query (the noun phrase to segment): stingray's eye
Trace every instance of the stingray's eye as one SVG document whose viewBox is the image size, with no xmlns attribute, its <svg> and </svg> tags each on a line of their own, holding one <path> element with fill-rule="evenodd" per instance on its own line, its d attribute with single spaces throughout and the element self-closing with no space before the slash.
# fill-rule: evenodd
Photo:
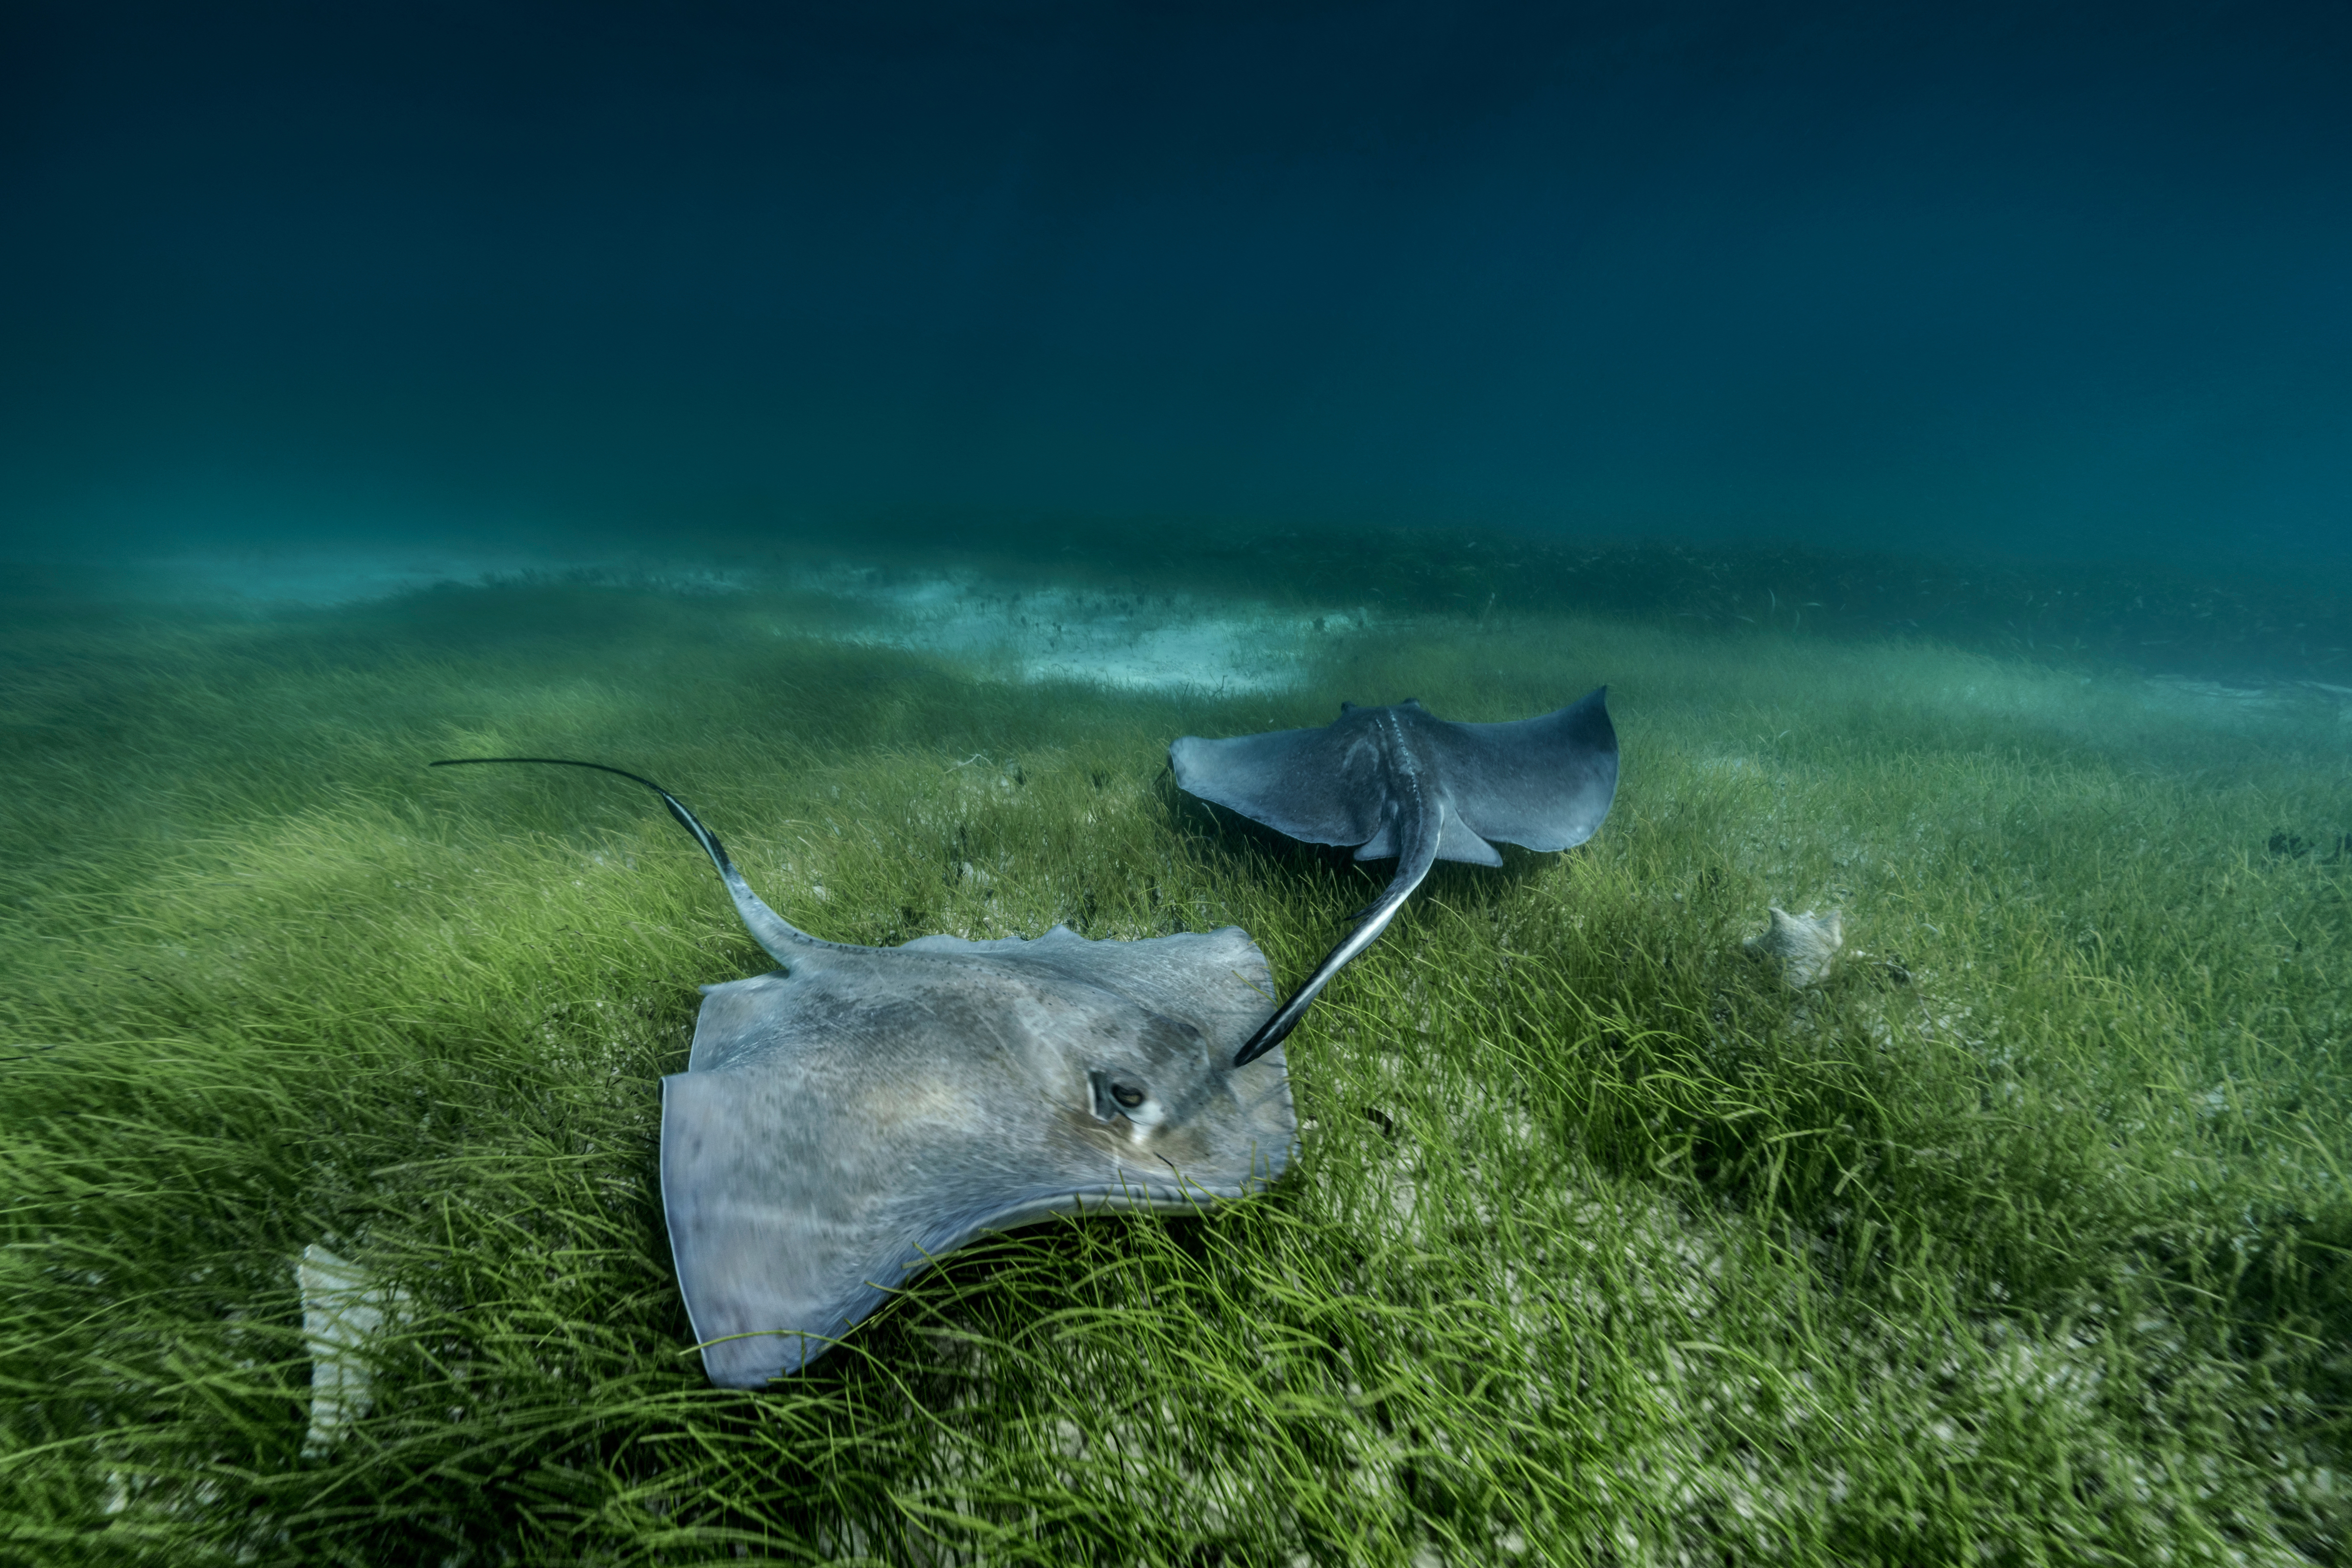
<svg viewBox="0 0 2352 1568">
<path fill-rule="evenodd" d="M 1149 1099 L 1149 1090 L 1139 1083 L 1117 1078 L 1108 1070 L 1097 1068 L 1088 1072 L 1093 1114 L 1102 1121 L 1113 1121 L 1127 1118 L 1145 1106 Z"/>
</svg>

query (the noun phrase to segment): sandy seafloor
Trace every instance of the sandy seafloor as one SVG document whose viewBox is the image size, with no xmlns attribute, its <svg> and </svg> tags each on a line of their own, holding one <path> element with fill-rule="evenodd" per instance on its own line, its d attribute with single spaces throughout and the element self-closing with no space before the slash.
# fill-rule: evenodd
<svg viewBox="0 0 2352 1568">
<path fill-rule="evenodd" d="M 247 610 L 323 609 L 397 596 L 438 585 L 546 577 L 631 583 L 677 592 L 730 595 L 766 583 L 824 595 L 851 612 L 842 640 L 937 652 L 1013 680 L 1077 679 L 1129 690 L 1191 689 L 1227 694 L 1286 689 L 1299 679 L 1302 658 L 1324 637 L 1372 630 L 1383 616 L 1370 605 L 1310 615 L 1245 595 L 1107 592 L 966 570 L 887 571 L 834 559 L 759 572 L 724 564 L 652 564 L 643 558 L 438 547 L 359 550 L 254 550 L 157 557 L 102 575 L 101 592 L 131 598 Z M 2352 673 L 2329 681 L 2291 672 L 2266 679 L 2167 672 L 2147 677 L 2145 699 L 2151 706 L 2210 716 L 2329 702 L 2352 724 Z"/>
</svg>

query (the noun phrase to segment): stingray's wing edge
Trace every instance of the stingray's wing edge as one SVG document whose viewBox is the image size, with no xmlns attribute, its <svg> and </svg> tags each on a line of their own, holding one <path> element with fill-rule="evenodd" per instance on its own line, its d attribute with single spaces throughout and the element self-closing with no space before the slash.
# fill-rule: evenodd
<svg viewBox="0 0 2352 1568">
<path fill-rule="evenodd" d="M 1596 833 L 1612 805 L 1619 774 L 1618 745 L 1602 686 L 1575 703 L 1538 718 L 1503 723 L 1432 722 L 1432 741 L 1440 756 L 1447 788 L 1462 822 L 1484 839 L 1498 839 L 1544 852 L 1573 847 Z"/>
<path fill-rule="evenodd" d="M 781 1375 L 800 1372 L 831 1348 L 840 1333 L 869 1313 L 884 1294 L 874 1287 L 845 1289 L 799 1238 L 780 1233 L 772 1216 L 736 1199 L 743 1153 L 761 1145 L 745 1125 L 754 1112 L 724 1072 L 688 1072 L 662 1079 L 661 1194 L 675 1275 L 707 1375 L 719 1387 L 756 1388 Z"/>
<path fill-rule="evenodd" d="M 1381 826 L 1380 800 L 1369 798 L 1364 782 L 1348 768 L 1356 738 L 1329 728 L 1284 731 L 1214 740 L 1183 736 L 1171 745 L 1170 755 L 1178 788 L 1304 841 L 1338 846 L 1364 844 Z"/>
</svg>

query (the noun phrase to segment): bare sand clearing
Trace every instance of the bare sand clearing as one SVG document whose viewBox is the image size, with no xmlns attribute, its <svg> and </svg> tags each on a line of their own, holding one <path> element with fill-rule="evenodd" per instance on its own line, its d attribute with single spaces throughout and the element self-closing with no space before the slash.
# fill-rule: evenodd
<svg viewBox="0 0 2352 1568">
<path fill-rule="evenodd" d="M 1320 639 L 1366 629 L 1366 613 L 1302 614 L 1248 600 L 1117 593 L 992 581 L 972 574 L 894 574 L 833 564 L 794 570 L 782 576 L 730 569 L 590 560 L 557 561 L 509 552 L 464 553 L 447 549 L 228 552 L 143 563 L 126 582 L 139 595 L 265 610 L 278 607 L 333 608 L 435 587 L 529 575 L 572 576 L 721 595 L 776 584 L 837 599 L 853 614 L 825 634 L 856 643 L 938 652 L 1010 681 L 1084 680 L 1119 689 L 1197 689 L 1228 693 L 1280 689 L 1297 684 L 1304 654 Z"/>
</svg>

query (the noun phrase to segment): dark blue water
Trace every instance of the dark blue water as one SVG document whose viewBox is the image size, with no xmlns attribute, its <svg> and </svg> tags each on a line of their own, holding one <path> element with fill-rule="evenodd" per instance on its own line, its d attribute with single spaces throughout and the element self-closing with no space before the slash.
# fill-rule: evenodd
<svg viewBox="0 0 2352 1568">
<path fill-rule="evenodd" d="M 1045 516 L 1116 542 L 1174 530 L 1470 526 L 1565 541 L 1760 542 L 1832 551 L 2139 563 L 2252 575 L 2341 568 L 2352 546 L 2352 11 L 2310 5 L 143 5 L 78 0 L 0 12 L 0 555 L 65 557 L 278 542 L 497 542 L 526 553 L 905 535 L 961 517 L 1013 535 Z"/>
</svg>

